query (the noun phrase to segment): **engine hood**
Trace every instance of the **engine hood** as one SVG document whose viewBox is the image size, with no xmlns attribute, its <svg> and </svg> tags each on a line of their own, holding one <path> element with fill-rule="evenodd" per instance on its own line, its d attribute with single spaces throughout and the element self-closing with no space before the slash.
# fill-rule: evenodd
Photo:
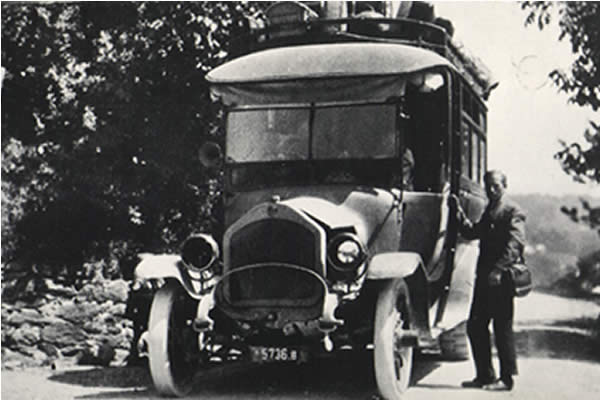
<svg viewBox="0 0 600 400">
<path fill-rule="evenodd" d="M 328 230 L 349 229 L 353 230 L 366 246 L 375 230 L 381 225 L 381 233 L 372 245 L 376 247 L 375 251 L 387 251 L 396 250 L 399 242 L 400 208 L 394 206 L 395 202 L 394 195 L 387 190 L 358 188 L 349 186 L 321 187 L 308 188 L 281 188 L 243 193 L 235 197 L 229 205 L 229 225 L 236 223 L 241 219 L 245 219 L 246 214 L 253 213 L 252 209 L 261 204 L 274 203 L 273 198 L 281 205 L 309 218 Z"/>
<path fill-rule="evenodd" d="M 359 237 L 367 236 L 368 226 L 365 216 L 361 214 L 347 204 L 334 204 L 333 202 L 317 197 L 298 197 L 281 202 L 284 204 L 301 211 L 310 217 L 332 230 L 354 228 Z"/>
</svg>

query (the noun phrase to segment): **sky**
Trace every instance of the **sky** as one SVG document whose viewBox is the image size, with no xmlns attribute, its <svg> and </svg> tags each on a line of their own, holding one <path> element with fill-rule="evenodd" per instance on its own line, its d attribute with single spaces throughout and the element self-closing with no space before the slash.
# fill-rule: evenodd
<svg viewBox="0 0 600 400">
<path fill-rule="evenodd" d="M 550 71 L 558 67 L 567 69 L 574 58 L 568 40 L 558 41 L 559 31 L 556 23 L 540 31 L 536 25 L 524 27 L 526 12 L 515 2 L 434 2 L 436 15 L 451 19 L 455 29 L 454 38 L 459 40 L 488 66 L 499 85 L 492 93 L 488 102 L 488 169 L 502 169 L 508 175 L 509 191 L 516 194 L 535 193 L 558 195 L 574 194 L 600 197 L 600 185 L 583 185 L 575 182 L 561 170 L 560 165 L 552 156 L 561 149 L 559 139 L 569 143 L 576 141 L 584 144 L 583 133 L 594 113 L 591 109 L 568 104 L 566 94 L 560 93 L 548 78 Z"/>
</svg>

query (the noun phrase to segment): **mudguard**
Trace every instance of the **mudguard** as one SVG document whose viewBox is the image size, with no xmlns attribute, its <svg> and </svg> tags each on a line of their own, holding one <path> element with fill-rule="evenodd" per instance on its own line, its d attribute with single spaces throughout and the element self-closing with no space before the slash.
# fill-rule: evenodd
<svg viewBox="0 0 600 400">
<path fill-rule="evenodd" d="M 158 254 L 153 254 L 146 253 L 138 255 L 142 260 L 136 267 L 134 271 L 134 280 L 143 281 L 153 279 L 174 279 L 178 281 L 192 297 L 198 297 L 198 291 L 194 284 L 183 268 L 180 255 Z"/>
<path fill-rule="evenodd" d="M 420 255 L 414 252 L 387 252 L 375 255 L 371 260 L 368 267 L 367 279 L 375 280 L 399 278 L 404 278 L 410 276 L 420 268 L 424 274 L 424 268 L 422 259 Z"/>
</svg>

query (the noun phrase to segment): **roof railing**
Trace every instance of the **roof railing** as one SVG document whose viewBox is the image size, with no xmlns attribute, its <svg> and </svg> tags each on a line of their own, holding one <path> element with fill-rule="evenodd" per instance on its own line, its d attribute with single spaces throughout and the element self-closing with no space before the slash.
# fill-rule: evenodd
<svg viewBox="0 0 600 400">
<path fill-rule="evenodd" d="M 428 49 L 434 51 L 448 59 L 482 97 L 486 98 L 493 84 L 490 72 L 480 60 L 466 53 L 464 48 L 457 46 L 447 33 L 443 27 L 429 22 L 407 18 L 339 18 L 337 19 L 315 19 L 298 22 L 289 22 L 269 25 L 256 29 L 248 29 L 248 33 L 233 39 L 230 44 L 230 56 L 236 57 L 250 53 L 271 48 L 297 45 L 352 42 L 375 42 L 404 44 Z"/>
</svg>

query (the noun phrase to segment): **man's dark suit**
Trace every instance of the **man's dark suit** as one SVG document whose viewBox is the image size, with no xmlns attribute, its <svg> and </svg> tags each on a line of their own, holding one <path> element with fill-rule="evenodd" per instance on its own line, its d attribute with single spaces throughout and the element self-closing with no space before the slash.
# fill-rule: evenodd
<svg viewBox="0 0 600 400">
<path fill-rule="evenodd" d="M 514 303 L 506 268 L 521 259 L 525 242 L 525 216 L 519 207 L 504 195 L 496 204 L 488 205 L 479 221 L 474 224 L 465 218 L 461 218 L 460 231 L 466 239 L 480 239 L 480 251 L 477 267 L 473 301 L 467 326 L 467 330 L 472 349 L 478 380 L 482 382 L 491 382 L 496 378 L 492 363 L 489 327 L 490 320 L 493 320 L 494 331 L 500 364 L 501 379 L 506 382 L 512 382 L 512 375 L 517 375 L 516 355 L 513 325 Z M 502 279 L 500 285 L 489 285 L 489 276 L 495 269 L 501 271 Z"/>
</svg>

